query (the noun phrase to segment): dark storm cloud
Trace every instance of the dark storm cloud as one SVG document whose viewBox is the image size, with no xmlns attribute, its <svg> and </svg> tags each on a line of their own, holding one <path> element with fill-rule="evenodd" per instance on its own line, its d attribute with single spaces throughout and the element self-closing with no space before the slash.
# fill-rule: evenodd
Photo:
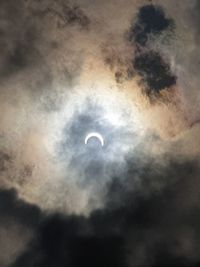
<svg viewBox="0 0 200 267">
<path fill-rule="evenodd" d="M 173 21 L 165 16 L 164 12 L 160 6 L 150 5 L 146 5 L 141 7 L 138 13 L 137 17 L 136 22 L 134 21 L 132 25 L 128 34 L 128 40 L 137 44 L 144 46 L 147 44 L 149 38 L 153 35 L 157 36 L 157 35 L 161 34 L 164 30 L 171 28 L 172 30 L 173 26 Z"/>
<path fill-rule="evenodd" d="M 196 266 L 199 261 L 199 244 L 200 238 L 199 225 L 200 221 L 198 199 L 196 204 L 192 204 L 194 190 L 191 191 L 191 187 L 196 187 L 196 194 L 199 194 L 199 186 L 198 175 L 199 169 L 198 164 L 194 161 L 170 160 L 166 166 L 159 166 L 150 160 L 148 163 L 138 168 L 138 163 L 134 158 L 130 158 L 128 162 L 128 167 L 123 182 L 117 177 L 110 182 L 107 186 L 107 199 L 105 208 L 93 211 L 89 217 L 57 214 L 46 216 L 38 228 L 36 236 L 25 253 L 18 258 L 13 266 L 17 267 L 40 266 L 44 267 L 47 266 L 67 266 L 71 267 L 82 266 L 111 266 L 115 267 L 138 266 Z M 138 190 L 134 193 L 134 187 L 133 180 L 138 174 L 142 182 L 142 190 Z M 166 183 L 163 189 L 152 192 L 152 184 L 157 182 L 162 183 Z M 192 251 L 188 250 L 187 243 L 193 247 Z M 22 215 L 29 211 L 29 207 Z M 145 194 L 148 190 L 151 194 Z"/>
<path fill-rule="evenodd" d="M 102 266 L 113 266 L 120 267 L 125 266 L 123 254 L 123 242 L 122 238 L 117 236 L 118 235 L 103 236 L 93 233 L 91 228 L 91 233 L 87 233 L 87 227 L 91 227 L 90 223 L 87 219 L 83 219 L 79 217 L 70 217 L 68 218 L 60 215 L 56 215 L 46 221 L 38 232 L 39 236 L 38 239 L 40 242 L 35 244 L 32 248 L 19 258 L 14 265 L 22 267 L 25 266 L 56 266 L 94 266 L 98 267 Z"/>
<path fill-rule="evenodd" d="M 14 189 L 9 190 L 5 190 L 1 189 L 0 192 L 0 212 L 1 222 L 3 221 L 5 222 L 11 220 L 15 221 L 15 222 L 27 227 L 34 228 L 37 226 L 42 218 L 42 214 L 39 207 L 26 203 L 22 200 L 19 199 L 17 193 Z"/>
<path fill-rule="evenodd" d="M 26 203 L 19 198 L 17 192 L 13 189 L 7 190 L 2 188 L 0 191 L 0 266 L 5 267 L 9 266 L 26 248 L 27 244 L 31 239 L 33 233 L 37 228 L 44 215 L 37 206 Z"/>
<path fill-rule="evenodd" d="M 159 91 L 163 89 L 168 88 L 176 84 L 176 78 L 171 72 L 169 65 L 164 60 L 158 52 L 151 51 L 147 51 L 149 52 L 139 54 L 134 58 L 133 65 L 134 67 L 142 78 L 142 80 L 146 86 L 146 90 L 147 94 L 155 93 L 159 93 Z"/>
<path fill-rule="evenodd" d="M 136 72 L 141 76 L 141 81 L 144 83 L 145 91 L 149 97 L 150 96 L 158 93 L 162 90 L 170 87 L 176 84 L 176 77 L 171 71 L 169 63 L 165 60 L 159 51 L 153 50 L 149 48 L 148 42 L 152 38 L 156 39 L 161 35 L 163 31 L 170 30 L 174 30 L 174 24 L 173 20 L 166 17 L 163 9 L 159 6 L 150 5 L 146 5 L 141 7 L 138 13 L 136 22 L 134 21 L 127 35 L 128 41 L 136 45 L 136 50 L 135 55 L 133 61 L 133 67 Z M 142 49 L 145 48 L 145 51 Z"/>
</svg>

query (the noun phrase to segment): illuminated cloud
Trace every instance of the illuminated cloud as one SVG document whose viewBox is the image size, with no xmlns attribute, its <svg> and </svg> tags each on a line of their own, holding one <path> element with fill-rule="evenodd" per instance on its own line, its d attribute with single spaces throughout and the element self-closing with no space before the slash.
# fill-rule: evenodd
<svg viewBox="0 0 200 267">
<path fill-rule="evenodd" d="M 74 1 L 32 0 L 24 1 L 1 0 L 0 17 L 0 44 L 1 50 L 0 73 L 0 231 L 0 266 L 6 267 L 41 266 L 112 266 L 117 267 L 196 266 L 200 263 L 199 250 L 200 235 L 199 230 L 199 173 L 200 135 L 199 52 L 199 1 L 150 1 L 128 0 L 120 1 L 80 0 Z M 94 140 L 85 145 L 85 136 L 91 132 L 98 132 L 102 134 L 105 143 L 103 147 Z"/>
</svg>

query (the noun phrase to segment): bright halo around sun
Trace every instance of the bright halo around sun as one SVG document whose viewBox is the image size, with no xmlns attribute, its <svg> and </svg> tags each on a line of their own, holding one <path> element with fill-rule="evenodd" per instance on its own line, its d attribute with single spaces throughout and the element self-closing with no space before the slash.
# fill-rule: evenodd
<svg viewBox="0 0 200 267">
<path fill-rule="evenodd" d="M 92 132 L 88 134 L 85 139 L 85 145 L 87 145 L 87 144 L 89 140 L 89 139 L 93 138 L 97 138 L 100 142 L 102 147 L 104 146 L 104 139 L 100 133 L 94 132 Z"/>
</svg>

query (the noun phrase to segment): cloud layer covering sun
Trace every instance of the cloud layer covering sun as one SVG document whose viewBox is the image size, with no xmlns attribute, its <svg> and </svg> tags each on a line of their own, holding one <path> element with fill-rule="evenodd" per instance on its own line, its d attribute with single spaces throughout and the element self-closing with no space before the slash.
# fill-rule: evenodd
<svg viewBox="0 0 200 267">
<path fill-rule="evenodd" d="M 182 1 L 96 0 L 92 1 L 84 0 L 71 1 L 35 0 L 1 0 L 0 20 L 0 187 L 0 267 L 46 266 L 141 267 L 198 266 L 200 261 L 199 204 L 200 107 L 199 78 L 199 15 L 200 5 L 198 0 Z M 96 139 L 85 140 L 90 133 L 95 133 Z"/>
</svg>

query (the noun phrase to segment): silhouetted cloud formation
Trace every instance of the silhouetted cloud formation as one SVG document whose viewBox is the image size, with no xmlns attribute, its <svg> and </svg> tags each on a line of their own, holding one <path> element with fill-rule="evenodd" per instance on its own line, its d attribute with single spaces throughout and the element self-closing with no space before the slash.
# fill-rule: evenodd
<svg viewBox="0 0 200 267">
<path fill-rule="evenodd" d="M 172 74 L 171 73 L 170 68 L 169 66 L 159 54 L 159 53 L 152 51 L 150 51 L 146 53 L 142 53 L 135 57 L 134 61 L 133 62 L 134 67 L 142 77 L 142 81 L 145 83 L 147 94 L 151 94 L 152 92 L 157 93 L 161 90 L 167 88 L 168 88 L 176 84 L 176 77 Z"/>
<path fill-rule="evenodd" d="M 0 203 L 1 201 L 0 210 L 0 214 L 2 218 L 7 219 L 12 219 L 21 224 L 25 226 L 33 228 L 34 227 L 38 226 L 39 222 L 42 217 L 42 213 L 39 207 L 26 203 L 22 200 L 19 199 L 15 190 L 0 190 Z"/>
<path fill-rule="evenodd" d="M 147 44 L 149 38 L 154 35 L 156 36 L 162 33 L 163 31 L 173 27 L 173 20 L 166 17 L 164 13 L 164 12 L 160 6 L 152 5 L 146 5 L 141 7 L 138 13 L 137 20 L 132 22 L 134 23 L 133 24 L 130 29 L 128 36 L 129 41 L 134 42 L 139 45 L 144 46 Z"/>
<path fill-rule="evenodd" d="M 133 60 L 133 66 L 136 71 L 141 77 L 142 82 L 144 82 L 145 91 L 148 96 L 159 93 L 161 90 L 169 88 L 176 84 L 176 77 L 171 73 L 170 66 L 164 59 L 160 52 L 148 47 L 148 43 L 154 38 L 158 38 L 163 31 L 168 30 L 174 30 L 174 24 L 173 20 L 166 17 L 163 9 L 159 6 L 154 5 L 150 5 L 146 5 L 141 7 L 138 13 L 136 21 L 134 21 L 127 35 L 128 40 L 132 43 L 136 45 L 136 51 L 135 56 Z M 144 51 L 142 50 L 144 47 Z"/>
<path fill-rule="evenodd" d="M 140 169 L 140 178 L 143 190 L 135 189 L 133 181 L 138 173 L 138 169 L 134 159 L 130 159 L 128 168 L 123 181 L 116 178 L 109 183 L 107 187 L 107 200 L 104 208 L 92 212 L 89 217 L 57 214 L 46 215 L 36 212 L 42 218 L 41 223 L 37 229 L 35 236 L 23 255 L 18 258 L 13 266 L 17 267 L 40 266 L 68 266 L 73 267 L 80 266 L 95 266 L 99 267 L 108 266 L 117 266 L 121 267 L 130 266 L 171 266 L 176 263 L 176 266 L 196 266 L 200 261 L 198 252 L 199 247 L 200 235 L 198 224 L 200 219 L 199 214 L 199 205 L 196 206 L 192 204 L 193 193 L 189 190 L 194 186 L 198 186 L 198 176 L 199 168 L 197 162 L 193 161 L 177 161 L 170 160 L 169 164 L 165 167 L 158 166 L 150 161 Z M 38 216 L 32 216 L 34 208 L 24 203 L 25 210 L 15 210 L 17 217 L 23 218 L 27 215 L 34 225 L 38 220 Z M 153 192 L 152 186 L 161 184 L 165 181 L 166 185 L 162 188 Z M 187 249 L 187 244 L 193 247 L 192 251 Z M 12 194 L 7 193 L 8 197 L 12 198 Z M 185 246 L 181 243 L 184 238 Z M 12 214 L 12 207 L 10 211 Z"/>
<path fill-rule="evenodd" d="M 162 7 L 154 4 L 141 6 L 132 20 L 130 27 L 125 34 L 125 38 L 133 48 L 133 49 L 128 58 L 123 58 L 122 54 L 118 53 L 114 49 L 109 52 L 109 47 L 104 49 L 105 58 L 105 62 L 114 73 L 116 82 L 120 84 L 128 80 L 134 79 L 137 73 L 141 78 L 140 85 L 143 86 L 145 94 L 151 99 L 152 95 L 158 97 L 161 90 L 167 89 L 171 89 L 171 87 L 176 85 L 177 76 L 171 72 L 170 60 L 165 57 L 154 43 L 158 40 L 163 33 L 175 33 L 175 23 L 172 19 L 167 17 Z M 170 42 L 172 35 L 166 34 L 166 39 Z"/>
</svg>

